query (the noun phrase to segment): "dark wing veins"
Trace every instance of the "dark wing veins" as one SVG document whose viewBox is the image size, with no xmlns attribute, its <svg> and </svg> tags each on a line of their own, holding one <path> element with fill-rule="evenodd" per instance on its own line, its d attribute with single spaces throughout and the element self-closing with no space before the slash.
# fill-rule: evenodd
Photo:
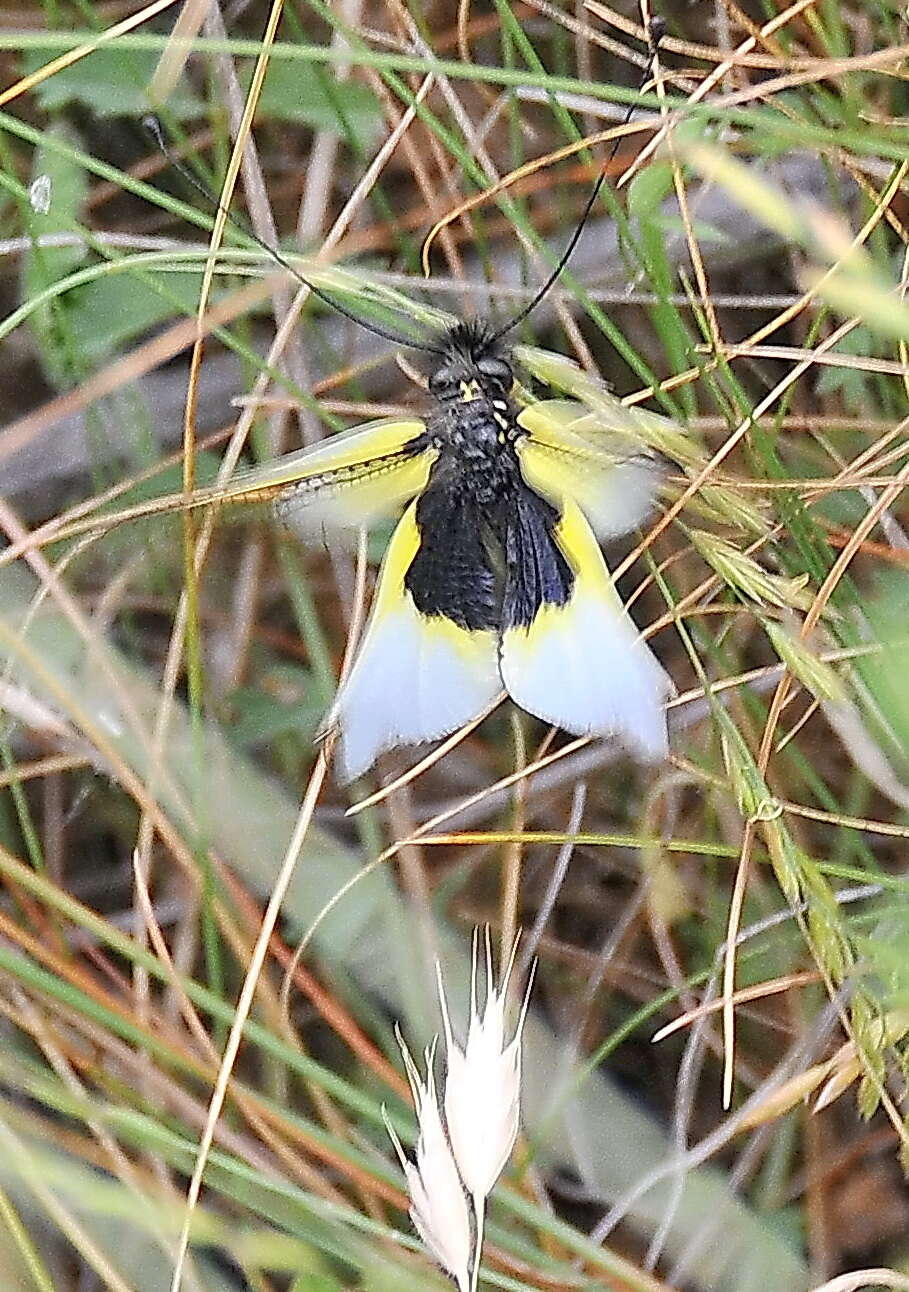
<svg viewBox="0 0 909 1292">
<path fill-rule="evenodd" d="M 529 627 L 542 607 L 546 605 L 564 606 L 570 598 L 574 583 L 574 574 L 556 542 L 554 531 L 560 517 L 557 508 L 521 482 L 514 488 L 503 508 L 502 526 L 506 568 L 502 620 L 502 628 Z"/>
</svg>

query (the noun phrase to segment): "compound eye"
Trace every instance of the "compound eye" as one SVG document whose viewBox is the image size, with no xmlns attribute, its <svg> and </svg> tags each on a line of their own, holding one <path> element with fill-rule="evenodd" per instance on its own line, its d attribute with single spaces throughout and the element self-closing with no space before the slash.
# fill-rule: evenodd
<svg viewBox="0 0 909 1292">
<path fill-rule="evenodd" d="M 443 366 L 430 375 L 428 383 L 430 393 L 440 398 L 448 397 L 458 389 L 458 379 L 449 368 Z"/>
<path fill-rule="evenodd" d="M 507 390 L 511 388 L 514 378 L 511 366 L 506 360 L 493 356 L 480 359 L 477 365 L 478 371 L 484 376 L 495 382 Z"/>
</svg>

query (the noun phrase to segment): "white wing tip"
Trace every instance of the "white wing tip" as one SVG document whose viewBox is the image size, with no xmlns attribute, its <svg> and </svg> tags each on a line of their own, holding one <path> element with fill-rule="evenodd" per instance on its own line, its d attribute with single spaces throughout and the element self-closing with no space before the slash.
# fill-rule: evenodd
<svg viewBox="0 0 909 1292">
<path fill-rule="evenodd" d="M 669 753 L 668 730 L 665 707 L 661 704 L 638 711 L 636 724 L 632 727 L 622 723 L 613 733 L 629 751 L 645 763 L 656 765 L 665 761 Z"/>
<path fill-rule="evenodd" d="M 617 689 L 614 699 L 615 708 L 603 734 L 614 736 L 632 753 L 642 761 L 651 764 L 659 764 L 667 759 L 669 752 L 669 744 L 666 702 L 674 690 L 671 681 L 647 645 L 639 639 L 629 647 L 630 656 L 624 686 Z"/>
</svg>

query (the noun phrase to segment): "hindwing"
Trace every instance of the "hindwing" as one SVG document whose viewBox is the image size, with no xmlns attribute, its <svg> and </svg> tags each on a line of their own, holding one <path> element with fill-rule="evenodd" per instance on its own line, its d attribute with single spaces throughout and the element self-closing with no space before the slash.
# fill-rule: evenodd
<svg viewBox="0 0 909 1292">
<path fill-rule="evenodd" d="M 473 719 L 502 689 L 496 663 L 497 635 L 490 629 L 470 629 L 437 610 L 430 614 L 419 609 L 407 578 L 422 550 L 423 536 L 418 520 L 418 503 L 412 503 L 399 521 L 383 561 L 368 625 L 350 674 L 339 690 L 333 712 L 339 728 L 338 765 L 342 780 L 349 781 L 366 771 L 380 753 L 401 744 L 415 744 L 441 738 Z M 429 587 L 422 581 L 432 566 L 423 565 L 417 583 L 418 597 Z M 468 549 L 461 547 L 462 560 Z"/>
<path fill-rule="evenodd" d="M 672 685 L 625 610 L 614 587 L 594 533 L 577 504 L 565 498 L 554 526 L 531 522 L 532 541 L 522 541 L 519 559 L 507 569 L 505 607 L 498 662 L 503 683 L 511 698 L 529 712 L 576 735 L 613 735 L 644 759 L 656 761 L 667 755 L 667 733 L 664 706 Z"/>
<path fill-rule="evenodd" d="M 564 606 L 570 598 L 575 575 L 553 536 L 560 517 L 558 509 L 530 488 L 518 486 L 509 500 L 504 521 L 504 545 L 506 568 L 501 623 L 503 629 L 529 628 L 545 606 Z"/>
</svg>

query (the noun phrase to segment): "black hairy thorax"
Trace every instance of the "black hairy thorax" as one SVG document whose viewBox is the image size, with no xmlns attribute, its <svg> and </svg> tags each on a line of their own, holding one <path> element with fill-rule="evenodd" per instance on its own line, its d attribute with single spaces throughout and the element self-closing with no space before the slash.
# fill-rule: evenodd
<svg viewBox="0 0 909 1292">
<path fill-rule="evenodd" d="M 565 605 L 575 578 L 554 537 L 560 511 L 524 481 L 516 445 L 527 433 L 518 423 L 518 408 L 511 395 L 514 379 L 511 363 L 484 323 L 470 320 L 456 325 L 445 337 L 443 359 L 428 383 L 436 404 L 422 439 L 438 452 L 427 486 L 417 502 L 416 518 L 421 544 L 403 580 L 419 612 L 429 617 L 443 617 L 468 630 L 498 630 L 511 627 L 529 627 L 544 604 Z"/>
</svg>

